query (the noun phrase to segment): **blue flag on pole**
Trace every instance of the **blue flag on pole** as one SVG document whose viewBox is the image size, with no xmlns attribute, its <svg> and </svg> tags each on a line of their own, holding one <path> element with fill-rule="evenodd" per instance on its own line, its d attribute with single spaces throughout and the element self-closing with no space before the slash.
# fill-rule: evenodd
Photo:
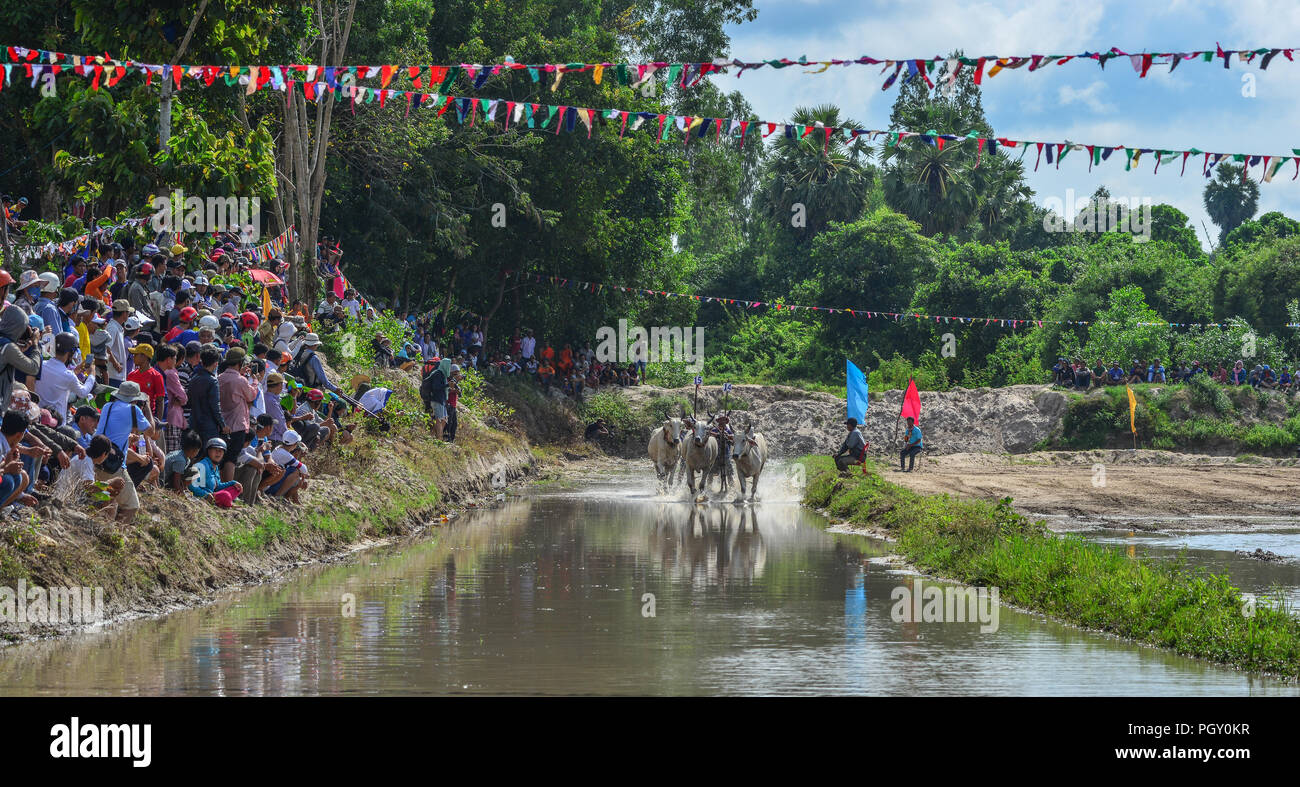
<svg viewBox="0 0 1300 787">
<path fill-rule="evenodd" d="M 868 385 L 866 375 L 850 360 L 846 360 L 847 402 L 847 417 L 856 418 L 859 424 L 865 423 L 865 418 L 868 405 Z"/>
</svg>

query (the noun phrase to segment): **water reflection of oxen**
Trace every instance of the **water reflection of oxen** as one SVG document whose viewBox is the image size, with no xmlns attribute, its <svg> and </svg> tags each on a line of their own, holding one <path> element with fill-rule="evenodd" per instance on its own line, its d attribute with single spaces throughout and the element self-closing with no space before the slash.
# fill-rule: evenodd
<svg viewBox="0 0 1300 787">
<path fill-rule="evenodd" d="M 666 504 L 656 510 L 654 536 L 651 541 L 651 550 L 665 571 L 679 581 L 688 581 L 696 587 L 715 586 L 738 582 L 745 583 L 760 577 L 765 567 L 767 550 L 759 530 L 757 512 L 753 509 L 736 509 L 728 507 L 687 508 Z"/>
</svg>

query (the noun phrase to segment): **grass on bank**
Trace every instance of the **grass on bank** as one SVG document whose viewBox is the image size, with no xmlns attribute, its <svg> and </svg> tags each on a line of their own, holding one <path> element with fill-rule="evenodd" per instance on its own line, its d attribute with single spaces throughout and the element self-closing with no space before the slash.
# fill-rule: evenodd
<svg viewBox="0 0 1300 787">
<path fill-rule="evenodd" d="M 1055 535 L 1011 509 L 1010 498 L 996 503 L 921 495 L 886 481 L 873 466 L 868 474 L 856 472 L 841 476 L 827 457 L 805 457 L 800 460 L 808 469 L 805 502 L 850 522 L 884 528 L 897 540 L 895 549 L 915 566 L 971 585 L 999 587 L 1000 599 L 1074 624 L 1245 669 L 1300 678 L 1300 619 L 1283 607 L 1256 603 L 1252 616 L 1244 614 L 1247 602 L 1226 577 L 1184 565 L 1130 558 L 1122 549 L 1090 543 L 1078 535 Z"/>
<path fill-rule="evenodd" d="M 1222 386 L 1202 374 L 1187 384 L 1168 385 L 1142 384 L 1132 386 L 1137 403 L 1134 419 L 1139 447 L 1169 450 L 1182 449 L 1209 449 L 1272 455 L 1286 454 L 1300 444 L 1300 399 L 1246 386 Z M 1082 450 L 1131 446 L 1129 405 L 1125 386 L 1121 385 L 1086 394 L 1070 393 L 1059 436 L 1046 447 Z"/>
</svg>

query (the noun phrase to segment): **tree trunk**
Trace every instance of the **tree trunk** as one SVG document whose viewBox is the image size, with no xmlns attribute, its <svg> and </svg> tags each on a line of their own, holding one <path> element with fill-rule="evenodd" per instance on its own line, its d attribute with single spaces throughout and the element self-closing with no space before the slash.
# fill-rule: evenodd
<svg viewBox="0 0 1300 787">
<path fill-rule="evenodd" d="M 297 96 L 291 88 L 287 88 L 285 111 L 285 163 L 283 179 L 289 187 L 284 203 L 293 202 L 285 217 L 297 226 L 299 246 L 291 261 L 289 284 L 293 300 L 310 300 L 318 286 L 315 265 L 327 171 L 326 164 L 335 95 L 329 88 L 317 94 L 314 122 L 309 119 L 306 98 Z M 325 4 L 317 4 L 321 67 L 342 65 L 358 0 L 335 0 L 329 7 L 329 20 Z"/>
<path fill-rule="evenodd" d="M 486 350 L 489 331 L 489 324 L 501 305 L 504 297 L 506 278 L 503 271 L 499 278 L 499 285 L 497 294 L 493 304 L 484 316 L 480 327 L 480 331 L 484 336 L 483 346 Z"/>
<path fill-rule="evenodd" d="M 160 89 L 159 145 L 161 151 L 167 151 L 171 134 L 171 112 L 174 83 L 173 79 L 164 75 Z M 202 0 L 199 8 L 191 22 L 170 64 L 174 69 L 185 54 L 193 34 L 208 5 L 209 0 Z"/>
<path fill-rule="evenodd" d="M 448 315 L 451 303 L 452 297 L 458 273 L 459 268 L 454 268 L 448 284 L 446 293 L 441 310 L 441 321 L 445 330 L 448 324 Z"/>
</svg>

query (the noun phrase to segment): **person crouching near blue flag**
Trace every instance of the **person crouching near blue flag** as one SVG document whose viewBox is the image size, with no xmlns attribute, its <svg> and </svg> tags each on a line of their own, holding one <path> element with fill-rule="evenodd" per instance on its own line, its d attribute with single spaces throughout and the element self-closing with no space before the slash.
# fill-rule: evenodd
<svg viewBox="0 0 1300 787">
<path fill-rule="evenodd" d="M 850 466 L 859 465 L 864 461 L 867 446 L 866 442 L 858 427 L 858 422 L 856 418 L 850 417 L 844 420 L 848 433 L 838 450 L 833 456 L 838 470 L 844 473 Z"/>
</svg>

